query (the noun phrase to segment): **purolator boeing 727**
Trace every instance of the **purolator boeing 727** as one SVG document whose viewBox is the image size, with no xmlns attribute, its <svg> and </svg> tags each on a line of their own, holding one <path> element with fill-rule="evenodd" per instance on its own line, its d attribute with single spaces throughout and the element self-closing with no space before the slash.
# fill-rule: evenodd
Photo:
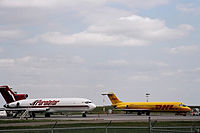
<svg viewBox="0 0 200 133">
<path fill-rule="evenodd" d="M 114 93 L 106 93 L 101 95 L 107 95 L 111 102 L 113 107 L 117 110 L 119 110 L 129 112 L 137 112 L 138 116 L 139 115 L 146 113 L 146 115 L 150 115 L 150 112 L 175 112 L 181 114 L 186 115 L 186 113 L 191 111 L 191 109 L 187 106 L 180 102 L 123 102 L 118 99 Z"/>
<path fill-rule="evenodd" d="M 86 112 L 90 111 L 96 108 L 96 105 L 91 102 L 91 100 L 83 98 L 47 98 L 29 99 L 25 99 L 29 96 L 26 94 L 17 94 L 12 91 L 8 86 L 0 86 L 0 91 L 6 102 L 6 103 L 4 106 L 4 110 L 8 112 L 12 112 L 15 117 L 16 115 L 22 112 L 23 112 L 22 116 L 21 117 L 25 116 L 29 114 L 33 117 L 35 117 L 35 113 L 40 112 L 45 112 L 45 117 L 50 117 L 50 113 L 59 112 L 82 112 L 82 116 L 85 117 L 86 117 Z"/>
</svg>

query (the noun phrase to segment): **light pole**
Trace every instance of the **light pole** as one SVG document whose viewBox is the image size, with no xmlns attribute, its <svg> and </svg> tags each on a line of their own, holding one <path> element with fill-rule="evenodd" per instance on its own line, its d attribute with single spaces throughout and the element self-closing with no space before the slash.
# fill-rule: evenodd
<svg viewBox="0 0 200 133">
<path fill-rule="evenodd" d="M 150 95 L 150 93 L 146 93 L 146 102 L 149 102 L 149 99 L 148 99 Z"/>
</svg>

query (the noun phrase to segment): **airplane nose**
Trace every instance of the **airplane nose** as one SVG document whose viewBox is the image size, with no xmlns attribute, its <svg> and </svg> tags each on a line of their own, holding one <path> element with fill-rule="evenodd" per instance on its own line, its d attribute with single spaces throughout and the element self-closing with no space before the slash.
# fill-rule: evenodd
<svg viewBox="0 0 200 133">
<path fill-rule="evenodd" d="M 191 111 L 191 108 L 188 107 L 187 110 L 190 111 Z"/>
<path fill-rule="evenodd" d="M 92 110 L 96 108 L 96 105 L 92 103 L 90 103 L 90 110 Z"/>
</svg>

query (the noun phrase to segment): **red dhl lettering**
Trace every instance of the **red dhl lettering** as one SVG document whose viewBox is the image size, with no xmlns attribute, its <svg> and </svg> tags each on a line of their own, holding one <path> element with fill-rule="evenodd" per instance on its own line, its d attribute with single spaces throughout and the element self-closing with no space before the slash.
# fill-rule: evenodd
<svg viewBox="0 0 200 133">
<path fill-rule="evenodd" d="M 171 110 L 176 109 L 172 107 L 175 105 L 156 105 L 156 108 L 154 109 L 163 110 Z"/>
<path fill-rule="evenodd" d="M 38 100 L 34 101 L 31 105 L 37 106 L 38 105 L 55 105 L 60 101 L 58 100 L 51 100 L 45 101 L 41 100 Z"/>
</svg>

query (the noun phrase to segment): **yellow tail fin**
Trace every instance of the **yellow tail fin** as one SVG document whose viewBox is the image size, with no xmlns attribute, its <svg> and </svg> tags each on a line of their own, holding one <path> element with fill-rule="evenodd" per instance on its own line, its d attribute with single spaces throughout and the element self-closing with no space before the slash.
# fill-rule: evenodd
<svg viewBox="0 0 200 133">
<path fill-rule="evenodd" d="M 121 102 L 116 96 L 114 93 L 108 93 L 104 94 L 101 95 L 107 95 L 110 100 L 112 104 L 116 104 Z"/>
</svg>

